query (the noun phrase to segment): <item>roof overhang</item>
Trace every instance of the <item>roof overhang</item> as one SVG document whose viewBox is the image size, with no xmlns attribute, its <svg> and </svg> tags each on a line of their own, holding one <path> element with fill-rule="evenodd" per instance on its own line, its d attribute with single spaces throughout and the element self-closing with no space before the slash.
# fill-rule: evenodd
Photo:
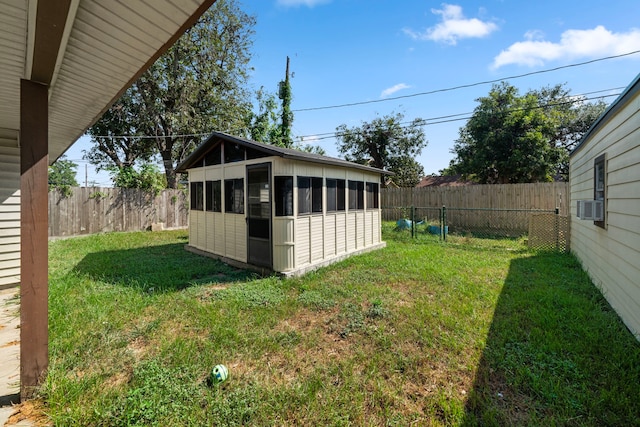
<svg viewBox="0 0 640 427">
<path fill-rule="evenodd" d="M 626 105 L 628 101 L 635 97 L 640 90 L 640 73 L 636 77 L 614 101 L 609 106 L 593 124 L 585 134 L 570 154 L 570 157 L 579 150 L 580 150 L 587 140 L 596 132 L 612 117 L 616 114 Z"/>
<path fill-rule="evenodd" d="M 216 0 L 156 0 L 149 2 L 134 0 L 125 2 L 90 0 L 0 0 L 0 99 L 0 145 L 16 147 L 19 141 L 20 79 L 31 80 L 49 86 L 49 159 L 53 162 L 94 123 L 115 100 L 213 4 Z"/>
<path fill-rule="evenodd" d="M 270 156 L 274 156 L 298 161 L 302 161 L 327 165 L 363 170 L 369 172 L 387 175 L 393 175 L 392 172 L 383 170 L 337 158 L 310 153 L 299 150 L 285 148 L 249 140 L 231 135 L 221 132 L 213 132 L 209 138 L 204 142 L 188 157 L 176 168 L 176 172 L 184 172 L 200 164 L 208 152 L 216 145 L 222 141 L 224 141 L 253 149 L 264 153 Z"/>
</svg>

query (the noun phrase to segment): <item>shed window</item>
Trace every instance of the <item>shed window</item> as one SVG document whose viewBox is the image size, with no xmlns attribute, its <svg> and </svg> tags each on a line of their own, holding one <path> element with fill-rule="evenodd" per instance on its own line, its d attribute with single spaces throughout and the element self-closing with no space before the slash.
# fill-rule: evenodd
<svg viewBox="0 0 640 427">
<path fill-rule="evenodd" d="M 293 216 L 293 176 L 277 176 L 274 178 L 275 182 L 275 216 Z"/>
<path fill-rule="evenodd" d="M 298 213 L 301 214 L 315 213 L 322 212 L 323 208 L 322 193 L 322 178 L 312 177 L 298 177 Z"/>
<path fill-rule="evenodd" d="M 366 182 L 367 204 L 367 209 L 377 209 L 379 206 L 379 196 L 378 198 L 379 190 L 379 185 L 380 184 L 376 183 Z"/>
<path fill-rule="evenodd" d="M 206 205 L 206 211 L 221 212 L 221 180 L 215 181 L 206 181 L 206 199 L 205 197 Z"/>
<path fill-rule="evenodd" d="M 222 151 L 221 144 L 219 144 L 212 148 L 210 152 L 206 154 L 204 161 L 204 165 L 207 166 L 214 165 L 218 165 L 222 163 Z"/>
<path fill-rule="evenodd" d="M 605 228 L 606 202 L 606 159 L 604 153 L 594 160 L 594 200 L 601 200 L 603 205 L 602 208 L 602 221 L 594 221 L 594 224 L 601 227 Z"/>
<path fill-rule="evenodd" d="M 327 195 L 327 212 L 340 211 L 345 211 L 345 180 L 341 179 L 326 179 Z"/>
<path fill-rule="evenodd" d="M 203 182 L 191 182 L 190 187 L 190 196 L 191 202 L 190 204 L 191 210 L 197 210 L 201 211 L 205 209 L 203 204 L 204 200 L 203 191 Z"/>
<path fill-rule="evenodd" d="M 229 163 L 243 161 L 245 160 L 245 151 L 244 147 L 238 144 L 230 143 L 226 143 L 224 147 L 224 162 Z"/>
<path fill-rule="evenodd" d="M 243 179 L 229 179 L 225 181 L 225 212 L 229 213 L 244 214 L 244 184 Z"/>
<path fill-rule="evenodd" d="M 352 181 L 350 180 L 348 185 L 349 189 L 349 210 L 360 210 L 364 209 L 364 181 Z"/>
</svg>

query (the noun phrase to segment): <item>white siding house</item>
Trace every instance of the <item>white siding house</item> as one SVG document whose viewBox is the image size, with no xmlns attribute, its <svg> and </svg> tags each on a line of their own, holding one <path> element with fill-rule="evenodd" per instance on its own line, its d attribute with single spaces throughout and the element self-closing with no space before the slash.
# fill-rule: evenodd
<svg viewBox="0 0 640 427">
<path fill-rule="evenodd" d="M 190 204 L 188 250 L 221 259 L 234 264 L 266 271 L 273 271 L 288 275 L 298 275 L 355 254 L 380 248 L 386 245 L 381 239 L 380 183 L 384 171 L 342 160 L 259 143 L 216 132 L 176 169 L 189 174 Z"/>
<path fill-rule="evenodd" d="M 640 74 L 611 105 L 586 134 L 570 156 L 570 194 L 573 217 L 571 223 L 571 248 L 592 280 L 634 335 L 640 340 Z"/>
</svg>

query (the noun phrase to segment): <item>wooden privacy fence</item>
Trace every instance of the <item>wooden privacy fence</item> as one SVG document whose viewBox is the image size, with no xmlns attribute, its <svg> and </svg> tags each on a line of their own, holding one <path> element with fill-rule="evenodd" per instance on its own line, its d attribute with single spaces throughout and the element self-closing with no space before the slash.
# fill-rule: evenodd
<svg viewBox="0 0 640 427">
<path fill-rule="evenodd" d="M 438 187 L 404 188 L 386 188 L 381 190 L 381 205 L 383 209 L 383 220 L 395 220 L 394 213 L 390 208 L 404 208 L 413 206 L 419 208 L 439 208 L 443 206 L 461 209 L 508 209 L 541 210 L 553 211 L 559 207 L 559 215 L 569 215 L 568 203 L 569 185 L 566 181 L 546 183 L 448 186 Z"/>
<path fill-rule="evenodd" d="M 512 237 L 528 236 L 528 243 L 530 247 L 561 250 L 568 250 L 569 240 L 569 230 L 568 183 L 537 183 L 533 184 L 489 185 L 474 185 L 450 187 L 401 188 L 383 189 L 381 193 L 382 211 L 383 220 L 396 221 L 401 218 L 409 218 L 420 224 L 437 224 L 438 228 L 459 236 L 491 237 Z"/>
<path fill-rule="evenodd" d="M 59 191 L 53 190 L 49 192 L 49 237 L 59 237 L 81 235 L 115 231 L 136 231 L 149 229 L 154 224 L 163 223 L 163 228 L 186 228 L 188 224 L 188 213 L 187 196 L 183 190 L 165 190 L 157 196 L 147 191 L 135 189 L 83 187 L 81 188 L 71 188 L 71 192 L 67 197 Z"/>
</svg>

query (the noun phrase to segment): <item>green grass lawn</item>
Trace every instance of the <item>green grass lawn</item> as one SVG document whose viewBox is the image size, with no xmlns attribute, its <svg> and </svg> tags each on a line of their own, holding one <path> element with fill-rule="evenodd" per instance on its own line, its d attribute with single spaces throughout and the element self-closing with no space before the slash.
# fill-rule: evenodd
<svg viewBox="0 0 640 427">
<path fill-rule="evenodd" d="M 495 241 L 485 244 L 438 243 L 437 238 L 411 239 L 387 226 L 384 231 L 387 248 L 350 259 L 299 278 L 285 280 L 275 277 L 261 278 L 185 251 L 186 231 L 105 234 L 50 243 L 50 368 L 39 394 L 45 412 L 56 425 L 118 426 L 135 425 L 183 426 L 298 425 L 580 425 L 638 425 L 640 410 L 640 346 L 614 313 L 571 255 L 499 248 Z M 219 386 L 206 383 L 211 368 L 220 362 L 229 368 L 229 379 Z"/>
</svg>

